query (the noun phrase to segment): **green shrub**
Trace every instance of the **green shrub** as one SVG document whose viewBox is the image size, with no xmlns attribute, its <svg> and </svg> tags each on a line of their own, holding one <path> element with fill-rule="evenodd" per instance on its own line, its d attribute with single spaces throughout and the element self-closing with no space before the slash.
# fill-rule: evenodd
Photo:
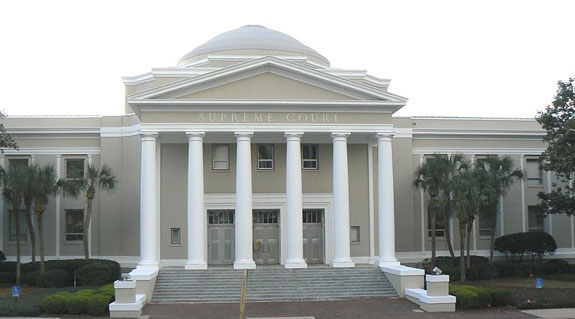
<svg viewBox="0 0 575 319">
<path fill-rule="evenodd" d="M 47 270 L 44 274 L 40 274 L 37 278 L 37 285 L 44 288 L 57 287 L 64 287 L 73 285 L 73 278 L 71 274 L 67 271 L 62 269 L 55 269 L 51 270 Z"/>
<path fill-rule="evenodd" d="M 40 270 L 40 262 L 28 262 L 30 263 L 25 263 L 21 264 L 21 271 L 22 273 L 33 272 L 37 271 L 38 273 Z"/>
<path fill-rule="evenodd" d="M 511 293 L 507 290 L 499 288 L 490 288 L 489 291 L 491 295 L 492 305 L 492 306 L 496 307 L 501 306 L 507 306 L 512 304 L 512 302 Z"/>
<path fill-rule="evenodd" d="M 490 291 L 490 289 L 485 287 L 480 287 L 475 289 L 478 295 L 478 308 L 486 308 L 490 307 L 492 303 L 492 299 Z"/>
<path fill-rule="evenodd" d="M 476 264 L 471 266 L 467 273 L 467 280 L 485 280 L 497 278 L 499 277 L 497 267 L 491 264 L 487 263 Z"/>
<path fill-rule="evenodd" d="M 12 299 L 8 299 L 0 301 L 0 317 L 35 317 L 40 315 L 41 311 L 39 307 L 35 305 L 26 302 L 20 301 L 14 303 Z"/>
<path fill-rule="evenodd" d="M 2 271 L 4 272 L 0 272 L 0 283 L 3 284 L 14 284 L 16 281 L 16 272 L 14 271 Z"/>
<path fill-rule="evenodd" d="M 93 289 L 84 289 L 76 292 L 77 295 L 87 296 L 91 296 L 95 294 L 97 291 Z"/>
<path fill-rule="evenodd" d="M 540 261 L 545 253 L 552 254 L 557 248 L 556 242 L 550 234 L 543 232 L 524 232 L 522 233 L 516 233 L 503 236 L 497 238 L 494 244 L 494 249 L 505 254 L 508 259 L 515 260 L 522 260 L 525 255 L 537 257 Z"/>
<path fill-rule="evenodd" d="M 102 294 L 107 294 L 110 296 L 111 296 L 113 302 L 115 295 L 115 290 L 114 285 L 113 283 L 102 286 L 98 289 L 98 293 Z"/>
<path fill-rule="evenodd" d="M 469 289 L 453 289 L 455 290 L 450 290 L 450 294 L 455 296 L 457 301 L 456 302 L 456 307 L 459 309 L 473 309 L 478 307 L 478 302 L 479 298 L 479 294 Z"/>
<path fill-rule="evenodd" d="M 17 263 L 12 261 L 8 262 L 9 261 L 2 261 L 4 262 L 0 262 L 0 272 L 14 272 L 16 271 Z"/>
<path fill-rule="evenodd" d="M 72 314 L 74 315 L 86 313 L 88 304 L 90 297 L 75 294 L 65 298 L 65 310 L 67 314 Z"/>
<path fill-rule="evenodd" d="M 87 306 L 87 313 L 91 315 L 98 316 L 102 316 L 108 313 L 109 304 L 113 301 L 112 300 L 111 296 L 106 293 L 99 293 L 91 296 L 89 298 Z"/>
<path fill-rule="evenodd" d="M 83 266 L 76 271 L 77 284 L 81 286 L 88 285 L 102 285 L 113 282 L 119 278 L 120 274 L 120 268 L 118 263 L 113 264 L 98 262 L 94 262 Z"/>
<path fill-rule="evenodd" d="M 547 262 L 549 266 L 554 268 L 554 273 L 559 274 L 567 273 L 569 270 L 570 265 L 569 264 L 566 260 L 560 259 L 554 259 Z"/>
<path fill-rule="evenodd" d="M 37 277 L 39 276 L 39 271 L 33 271 L 29 272 L 23 273 L 21 275 L 20 283 L 25 285 L 32 286 L 36 286 Z"/>
<path fill-rule="evenodd" d="M 49 314 L 65 314 L 65 309 L 66 299 L 73 295 L 67 292 L 61 292 L 46 297 L 43 299 L 41 304 L 44 311 Z"/>
</svg>

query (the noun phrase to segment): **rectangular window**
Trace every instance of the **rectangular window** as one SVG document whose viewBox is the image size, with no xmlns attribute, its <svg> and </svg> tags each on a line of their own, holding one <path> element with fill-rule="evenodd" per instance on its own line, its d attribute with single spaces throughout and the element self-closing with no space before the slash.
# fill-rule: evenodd
<svg viewBox="0 0 575 319">
<path fill-rule="evenodd" d="M 526 167 L 527 179 L 528 185 L 542 185 L 542 176 L 543 176 L 538 159 L 527 159 L 526 162 Z"/>
<path fill-rule="evenodd" d="M 302 145 L 302 168 L 304 169 L 313 170 L 317 170 L 319 166 L 318 165 L 319 154 L 318 147 L 317 145 Z"/>
<path fill-rule="evenodd" d="M 324 210 L 322 209 L 303 209 L 302 211 L 303 223 L 312 224 L 322 224 L 323 214 Z"/>
<path fill-rule="evenodd" d="M 274 145 L 270 144 L 260 144 L 262 145 L 258 145 L 258 169 L 261 170 L 273 170 L 274 168 Z"/>
<path fill-rule="evenodd" d="M 226 224 L 233 225 L 234 223 L 234 214 L 235 210 L 231 209 L 225 209 L 219 210 L 215 209 L 217 210 L 208 210 L 208 224 L 211 225 Z"/>
<path fill-rule="evenodd" d="M 491 236 L 491 227 L 489 219 L 487 216 L 480 216 L 478 217 L 479 219 L 478 223 L 479 225 L 479 236 Z"/>
<path fill-rule="evenodd" d="M 436 212 L 436 226 L 435 235 L 441 237 L 439 236 L 444 236 L 445 228 L 444 214 L 440 212 Z M 429 207 L 428 209 L 428 236 L 430 237 L 432 236 L 431 229 L 431 215 L 429 212 Z"/>
<path fill-rule="evenodd" d="M 12 167 L 24 167 L 28 166 L 28 159 L 26 158 L 13 158 L 9 159 L 9 165 Z"/>
<path fill-rule="evenodd" d="M 540 213 L 538 207 L 536 206 L 528 206 L 528 231 L 531 232 L 543 232 L 544 230 L 544 215 Z"/>
<path fill-rule="evenodd" d="M 79 241 L 83 240 L 84 222 L 84 211 L 81 209 L 71 209 L 69 210 L 65 210 L 66 216 L 66 241 Z"/>
<path fill-rule="evenodd" d="M 171 228 L 171 244 L 176 245 L 180 245 L 181 243 L 181 228 Z"/>
<path fill-rule="evenodd" d="M 229 168 L 229 145 L 225 144 L 214 144 L 213 147 L 212 151 L 213 163 L 213 170 L 228 170 Z"/>
<path fill-rule="evenodd" d="M 254 209 L 253 212 L 253 224 L 278 224 L 279 220 L 279 210 L 275 209 Z"/>
<path fill-rule="evenodd" d="M 70 179 L 74 179 L 83 178 L 84 176 L 84 170 L 85 168 L 84 159 L 66 159 L 65 162 L 66 174 L 66 178 Z"/>
<path fill-rule="evenodd" d="M 358 226 L 351 226 L 350 229 L 350 241 L 353 242 L 360 242 L 360 227 Z"/>
<path fill-rule="evenodd" d="M 19 232 L 20 242 L 23 243 L 27 241 L 28 233 L 27 223 L 26 219 L 25 210 L 20 210 L 20 213 L 18 214 L 19 222 Z M 16 215 L 13 210 L 9 210 L 9 242 L 16 242 L 16 237 L 17 239 L 16 232 Z"/>
</svg>

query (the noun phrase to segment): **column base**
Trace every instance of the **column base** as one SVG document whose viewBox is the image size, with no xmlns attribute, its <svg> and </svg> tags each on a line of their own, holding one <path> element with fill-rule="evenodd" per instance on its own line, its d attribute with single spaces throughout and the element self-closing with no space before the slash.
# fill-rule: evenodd
<svg viewBox="0 0 575 319">
<path fill-rule="evenodd" d="M 334 259 L 331 264 L 331 267 L 336 268 L 351 268 L 355 267 L 355 263 L 350 259 L 346 259 L 336 260 Z"/>
<path fill-rule="evenodd" d="M 147 261 L 140 261 L 137 266 L 136 269 L 143 270 L 157 271 L 160 269 L 160 265 L 159 262 Z"/>
<path fill-rule="evenodd" d="M 207 268 L 207 262 L 205 261 L 204 261 L 191 260 L 187 261 L 184 268 L 187 270 L 206 270 Z"/>
<path fill-rule="evenodd" d="M 245 261 L 235 261 L 234 264 L 234 269 L 256 269 L 256 265 L 254 261 L 252 260 L 249 260 Z"/>
<path fill-rule="evenodd" d="M 300 269 L 307 268 L 307 264 L 304 259 L 294 259 L 292 260 L 286 260 L 286 261 L 283 266 L 287 269 Z"/>
</svg>

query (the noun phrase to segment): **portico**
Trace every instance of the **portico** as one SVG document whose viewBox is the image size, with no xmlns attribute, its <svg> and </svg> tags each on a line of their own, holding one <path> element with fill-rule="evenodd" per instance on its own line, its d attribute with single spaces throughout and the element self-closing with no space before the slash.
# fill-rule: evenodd
<svg viewBox="0 0 575 319">
<path fill-rule="evenodd" d="M 142 133 L 142 166 L 141 175 L 142 185 L 141 234 L 141 261 L 138 267 L 158 267 L 162 264 L 159 240 L 161 235 L 150 230 L 158 230 L 161 217 L 159 183 L 161 179 L 158 161 L 163 144 L 182 143 L 185 135 L 187 142 L 187 235 L 185 239 L 187 246 L 186 269 L 206 269 L 208 265 L 208 228 L 206 199 L 211 202 L 209 206 L 234 210 L 234 256 L 233 267 L 237 269 L 252 269 L 256 267 L 253 255 L 254 248 L 252 211 L 260 207 L 277 207 L 280 217 L 278 222 L 281 233 L 280 263 L 287 268 L 306 268 L 307 264 L 304 258 L 304 240 L 302 210 L 306 207 L 321 207 L 316 203 L 308 204 L 310 196 L 321 197 L 321 194 L 305 194 L 302 190 L 302 158 L 302 141 L 332 145 L 331 193 L 323 195 L 323 201 L 327 203 L 324 216 L 325 222 L 324 262 L 334 267 L 354 267 L 350 252 L 350 189 L 348 168 L 355 163 L 348 161 L 348 143 L 370 145 L 374 140 L 378 142 L 377 177 L 379 186 L 377 194 L 379 229 L 378 243 L 379 251 L 378 265 L 396 264 L 393 213 L 392 129 L 370 132 L 364 132 L 339 130 L 342 126 L 326 128 L 319 132 L 301 125 L 298 130 L 286 130 L 282 132 L 279 124 L 274 133 L 267 128 L 249 131 L 242 129 L 234 131 L 201 131 L 197 126 L 178 132 L 166 130 Z M 205 194 L 205 168 L 204 145 L 228 141 L 235 140 L 235 194 Z M 258 143 L 285 145 L 285 168 L 275 170 L 274 174 L 282 174 L 285 179 L 285 192 L 278 194 L 253 193 L 252 152 L 254 140 Z"/>
</svg>

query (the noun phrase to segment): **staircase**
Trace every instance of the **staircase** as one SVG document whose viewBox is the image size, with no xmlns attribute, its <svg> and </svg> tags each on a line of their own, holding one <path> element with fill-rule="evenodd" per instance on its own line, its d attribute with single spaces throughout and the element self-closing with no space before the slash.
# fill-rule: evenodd
<svg viewBox="0 0 575 319">
<path fill-rule="evenodd" d="M 279 266 L 261 267 L 249 271 L 247 293 L 247 302 L 337 300 L 357 298 L 380 297 L 398 298 L 397 294 L 383 273 L 378 267 L 367 265 L 360 265 L 353 268 L 343 268 L 313 267 L 305 269 L 285 269 Z M 243 270 L 234 270 L 230 268 L 213 268 L 201 271 L 195 270 L 185 270 L 181 268 L 169 267 L 160 270 L 155 286 L 152 303 L 236 303 L 240 301 L 243 274 Z"/>
</svg>

